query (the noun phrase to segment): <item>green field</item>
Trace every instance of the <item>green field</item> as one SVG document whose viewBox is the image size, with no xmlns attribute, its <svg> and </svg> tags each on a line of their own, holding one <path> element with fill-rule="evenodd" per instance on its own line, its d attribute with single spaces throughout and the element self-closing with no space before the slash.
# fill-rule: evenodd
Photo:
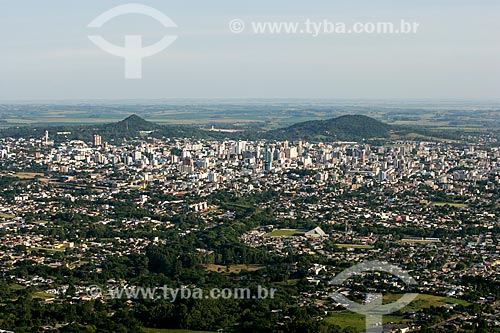
<svg viewBox="0 0 500 333">
<path fill-rule="evenodd" d="M 435 240 L 419 239 L 403 239 L 398 242 L 403 243 L 417 243 L 424 244 L 436 243 L 440 242 Z"/>
<path fill-rule="evenodd" d="M 55 252 L 65 252 L 66 248 L 66 246 L 65 246 L 61 248 L 54 248 L 40 247 L 36 247 L 30 248 L 27 250 L 34 251 L 38 251 Z"/>
<path fill-rule="evenodd" d="M 425 294 L 419 294 L 410 304 L 401 310 L 405 312 L 410 312 L 419 311 L 425 308 L 430 308 L 431 306 L 438 307 L 442 306 L 446 304 L 456 304 L 466 306 L 470 304 L 467 301 L 459 299 L 449 297 L 437 296 Z M 384 296 L 384 303 L 389 303 L 398 299 L 402 296 L 398 294 L 388 294 Z"/>
<path fill-rule="evenodd" d="M 341 327 L 342 328 L 352 327 L 359 331 L 363 331 L 365 328 L 365 316 L 363 315 L 348 311 L 343 311 L 341 312 L 335 313 L 325 319 L 327 322 Z M 407 321 L 402 316 L 388 315 L 383 317 L 383 324 L 392 323 L 404 323 Z"/>
<path fill-rule="evenodd" d="M 456 304 L 466 306 L 470 304 L 466 301 L 453 298 L 423 294 L 419 294 L 414 301 L 400 311 L 407 312 L 411 312 L 420 311 L 425 308 L 430 308 L 431 306 L 438 307 L 448 304 Z M 332 314 L 325 319 L 330 323 L 342 327 L 340 328 L 352 327 L 359 331 L 363 331 L 365 328 L 365 318 L 363 315 L 348 311 L 340 311 Z M 401 316 L 393 315 L 383 316 L 383 324 L 392 323 L 404 323 L 408 321 Z M 384 303 L 392 303 L 402 296 L 398 294 L 384 294 L 383 299 Z"/>
<path fill-rule="evenodd" d="M 205 331 L 195 331 L 191 330 L 173 329 L 162 329 L 146 328 L 142 328 L 142 331 L 145 333 L 211 333 L 213 332 Z"/>
<path fill-rule="evenodd" d="M 259 270 L 265 268 L 265 266 L 263 265 L 249 265 L 241 264 L 225 266 L 223 265 L 208 264 L 204 266 L 207 271 L 222 273 L 239 273 L 242 271 L 247 271 L 251 272 Z"/>
<path fill-rule="evenodd" d="M 44 175 L 43 173 L 35 172 L 18 172 L 14 174 L 13 175 L 13 176 L 21 179 L 33 179 L 37 177 L 43 177 Z"/>
<path fill-rule="evenodd" d="M 432 205 L 435 206 L 441 207 L 447 205 L 451 206 L 452 207 L 461 208 L 465 208 L 469 206 L 467 204 L 451 202 L 433 202 Z"/>
<path fill-rule="evenodd" d="M 49 293 L 43 292 L 36 292 L 31 296 L 35 299 L 42 299 L 44 300 L 55 297 L 54 296 L 54 295 Z"/>
<path fill-rule="evenodd" d="M 267 234 L 267 236 L 274 237 L 287 237 L 302 236 L 306 233 L 302 230 L 298 229 L 276 229 L 278 230 L 273 230 L 273 231 Z"/>
<path fill-rule="evenodd" d="M 13 283 L 9 285 L 9 289 L 13 291 L 23 290 L 27 288 L 25 286 Z"/>
<path fill-rule="evenodd" d="M 452 142 L 456 143 L 461 142 L 457 140 L 447 139 L 432 136 L 428 136 L 416 133 L 408 133 L 408 134 L 400 136 L 397 135 L 393 137 L 394 139 L 397 138 L 404 139 L 402 138 L 411 139 L 425 139 L 434 141 L 439 142 Z"/>
<path fill-rule="evenodd" d="M 374 247 L 370 245 L 356 244 L 336 244 L 337 247 L 342 248 L 347 248 L 364 249 L 371 249 Z"/>
</svg>

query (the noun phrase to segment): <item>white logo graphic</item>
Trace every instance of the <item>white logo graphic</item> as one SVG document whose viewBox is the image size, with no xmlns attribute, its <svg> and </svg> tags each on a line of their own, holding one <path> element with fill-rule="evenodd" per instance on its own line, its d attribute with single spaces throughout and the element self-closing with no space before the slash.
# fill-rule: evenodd
<svg viewBox="0 0 500 333">
<path fill-rule="evenodd" d="M 172 36 L 166 35 L 158 42 L 150 46 L 142 47 L 142 36 L 138 35 L 125 35 L 124 47 L 118 46 L 110 43 L 102 37 L 98 35 L 89 35 L 88 38 L 96 45 L 106 52 L 116 56 L 124 58 L 125 62 L 125 79 L 138 79 L 142 78 L 142 59 L 151 56 L 160 52 L 166 48 L 176 40 L 177 36 Z M 103 13 L 94 19 L 87 27 L 96 28 L 102 27 L 106 23 L 116 17 L 127 14 L 142 14 L 154 18 L 167 28 L 174 27 L 178 27 L 167 15 L 154 8 L 140 4 L 125 4 L 113 8 Z"/>
<path fill-rule="evenodd" d="M 407 305 L 417 297 L 418 293 L 409 293 L 405 294 L 395 302 L 387 304 L 383 304 L 382 299 L 382 294 L 367 294 L 365 303 L 361 304 L 351 301 L 339 292 L 331 295 L 334 300 L 350 310 L 357 313 L 365 315 L 366 319 L 366 332 L 371 333 L 379 333 L 383 332 L 382 319 L 383 316 L 397 311 Z M 397 267 L 386 262 L 374 261 L 367 261 L 356 265 L 336 275 L 330 284 L 341 285 L 353 275 L 358 275 L 364 272 L 376 271 L 385 272 L 397 277 L 408 285 L 417 285 L 416 281 L 404 271 Z"/>
<path fill-rule="evenodd" d="M 239 19 L 234 19 L 229 22 L 229 28 L 231 32 L 237 34 L 243 32 L 245 28 L 245 24 L 243 20 Z"/>
</svg>

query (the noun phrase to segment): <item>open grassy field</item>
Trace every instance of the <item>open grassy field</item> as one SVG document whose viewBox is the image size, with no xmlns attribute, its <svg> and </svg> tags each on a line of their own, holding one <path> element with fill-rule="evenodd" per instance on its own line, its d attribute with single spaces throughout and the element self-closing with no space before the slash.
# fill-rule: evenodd
<svg viewBox="0 0 500 333">
<path fill-rule="evenodd" d="M 461 142 L 459 140 L 449 139 L 442 138 L 428 135 L 424 135 L 416 133 L 407 133 L 409 134 L 401 135 L 397 135 L 392 138 L 396 139 L 394 138 L 405 139 L 424 139 L 432 141 L 441 142 L 457 143 Z"/>
<path fill-rule="evenodd" d="M 435 206 L 441 207 L 447 205 L 451 206 L 452 207 L 460 208 L 464 208 L 468 207 L 468 205 L 463 203 L 449 202 L 432 202 L 432 205 Z"/>
<path fill-rule="evenodd" d="M 212 333 L 208 331 L 195 331 L 191 330 L 171 329 L 162 329 L 146 328 L 142 328 L 142 332 L 147 333 Z"/>
<path fill-rule="evenodd" d="M 10 126 L 18 124 L 43 124 L 58 125 L 62 124 L 66 125 L 77 124 L 86 124 L 107 123 L 117 122 L 117 118 L 98 118 L 94 117 L 92 118 L 88 118 L 82 117 L 80 118 L 68 116 L 52 117 L 33 117 L 32 119 L 12 118 L 4 118 L 6 125 Z"/>
<path fill-rule="evenodd" d="M 456 304 L 466 306 L 470 304 L 467 301 L 459 299 L 448 297 L 439 296 L 424 294 L 419 294 L 409 305 L 402 309 L 402 311 L 407 312 L 419 311 L 425 308 L 430 308 L 431 306 L 438 307 L 442 306 L 446 304 Z M 385 303 L 390 303 L 398 299 L 402 296 L 398 294 L 386 294 L 383 298 Z"/>
<path fill-rule="evenodd" d="M 364 249 L 371 249 L 374 247 L 370 245 L 356 244 L 336 244 L 337 247 L 342 248 L 347 248 Z"/>
<path fill-rule="evenodd" d="M 259 270 L 264 268 L 266 266 L 260 265 L 245 265 L 243 264 L 226 266 L 222 265 L 208 264 L 206 266 L 205 264 L 205 269 L 209 271 L 223 273 L 239 273 L 242 271 L 250 271 L 250 272 Z"/>
<path fill-rule="evenodd" d="M 23 290 L 27 288 L 25 286 L 13 283 L 9 285 L 9 289 L 15 291 L 19 290 Z"/>
<path fill-rule="evenodd" d="M 54 297 L 54 295 L 52 294 L 41 291 L 37 291 L 32 293 L 32 297 L 35 299 L 39 299 L 44 300 Z M 26 288 L 26 286 L 21 285 L 17 284 L 10 284 L 8 287 L 9 291 L 14 292 L 27 289 Z M 18 298 L 14 298 L 14 300 L 16 299 Z"/>
<path fill-rule="evenodd" d="M 438 296 L 423 294 L 419 294 L 416 299 L 402 310 L 404 312 L 410 312 L 419 311 L 425 308 L 429 308 L 432 306 L 439 307 L 448 304 L 457 304 L 465 306 L 470 304 L 466 301 L 453 298 Z M 328 322 L 339 326 L 343 328 L 352 327 L 361 333 L 365 328 L 365 318 L 363 315 L 348 311 L 342 311 L 334 313 L 326 318 Z M 402 316 L 392 315 L 383 316 L 383 324 L 392 323 L 404 323 L 407 321 Z M 386 294 L 383 298 L 385 303 L 392 303 L 402 296 L 398 294 Z"/>
<path fill-rule="evenodd" d="M 0 105 L 1 114 L 0 127 L 33 124 L 49 124 L 53 125 L 72 124 L 112 123 L 123 119 L 132 114 L 136 114 L 150 121 L 167 124 L 197 124 L 203 126 L 207 124 L 228 124 L 233 126 L 258 124 L 259 127 L 270 128 L 282 127 L 297 123 L 311 120 L 328 119 L 349 114 L 363 114 L 393 125 L 425 126 L 439 130 L 453 129 L 479 131 L 488 126 L 498 127 L 498 102 L 476 103 L 440 101 L 431 103 L 420 101 L 414 103 L 387 101 L 369 101 L 361 102 L 357 99 L 354 106 L 351 102 L 330 100 L 320 101 L 259 100 L 251 101 L 246 99 L 220 100 L 178 100 L 154 100 L 116 101 L 112 103 L 101 101 L 87 101 L 83 104 L 70 102 L 66 103 Z"/>
<path fill-rule="evenodd" d="M 33 179 L 38 176 L 41 177 L 45 176 L 44 175 L 43 173 L 31 172 L 18 172 L 14 174 L 13 175 L 13 176 L 21 179 Z"/>
<path fill-rule="evenodd" d="M 33 298 L 45 300 L 54 297 L 54 295 L 49 293 L 43 292 L 35 292 L 32 296 Z"/>
<path fill-rule="evenodd" d="M 272 237 L 286 237 L 301 236 L 305 234 L 306 233 L 302 230 L 298 229 L 276 229 L 278 230 L 273 230 L 273 231 L 267 234 L 267 236 Z"/>
<path fill-rule="evenodd" d="M 365 316 L 360 314 L 348 311 L 342 311 L 333 314 L 325 319 L 329 323 L 339 326 L 342 328 L 353 327 L 359 332 L 364 331 L 365 327 Z M 383 317 L 383 324 L 392 323 L 406 323 L 402 316 L 388 315 Z"/>
<path fill-rule="evenodd" d="M 55 252 L 64 252 L 66 250 L 66 246 L 59 248 L 37 247 L 33 247 L 28 249 L 28 250 L 33 251 L 38 251 Z"/>
<path fill-rule="evenodd" d="M 410 243 L 427 244 L 433 243 L 440 242 L 436 240 L 422 239 L 402 239 L 398 242 L 403 243 Z"/>
</svg>

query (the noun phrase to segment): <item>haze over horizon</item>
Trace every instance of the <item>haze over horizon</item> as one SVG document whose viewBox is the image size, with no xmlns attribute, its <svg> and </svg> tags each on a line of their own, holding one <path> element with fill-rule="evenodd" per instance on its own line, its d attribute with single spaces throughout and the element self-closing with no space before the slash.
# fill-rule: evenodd
<svg viewBox="0 0 500 333">
<path fill-rule="evenodd" d="M 4 7 L 0 14 L 0 35 L 4 41 L 0 55 L 1 74 L 0 101 L 31 100 L 98 100 L 192 98 L 214 98 L 393 99 L 500 99 L 500 46 L 496 32 L 500 30 L 500 3 L 493 1 L 421 1 L 412 4 L 390 1 L 346 3 L 319 1 L 313 6 L 307 3 L 277 1 L 270 4 L 261 0 L 246 4 L 223 1 L 212 3 L 189 1 L 181 2 L 148 0 L 139 2 L 156 8 L 172 19 L 179 27 L 166 29 L 151 18 L 141 15 L 128 15 L 116 18 L 95 31 L 114 44 L 122 46 L 124 34 L 143 34 L 145 45 L 153 44 L 166 34 L 178 34 L 178 39 L 164 51 L 143 60 L 143 79 L 126 81 L 123 77 L 123 59 L 110 55 L 96 47 L 86 37 L 94 31 L 86 27 L 90 21 L 108 9 L 127 2 L 91 0 L 78 5 L 60 0 L 38 2 L 21 0 Z M 418 33 L 407 35 L 341 35 L 253 34 L 247 31 L 240 34 L 230 33 L 227 23 L 236 18 L 244 20 L 248 25 L 253 21 L 302 21 L 306 19 L 339 22 L 415 21 L 420 23 Z"/>
</svg>

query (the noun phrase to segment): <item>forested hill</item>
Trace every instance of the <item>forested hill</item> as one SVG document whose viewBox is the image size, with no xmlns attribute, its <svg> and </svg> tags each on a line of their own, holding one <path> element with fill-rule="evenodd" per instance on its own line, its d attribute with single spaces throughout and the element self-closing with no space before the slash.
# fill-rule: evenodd
<svg viewBox="0 0 500 333">
<path fill-rule="evenodd" d="M 47 129 L 51 139 L 60 140 L 72 139 L 75 140 L 91 141 L 94 134 L 100 134 L 104 141 L 119 141 L 123 139 L 130 139 L 138 137 L 152 136 L 157 138 L 168 137 L 189 137 L 200 138 L 209 137 L 209 132 L 205 131 L 193 126 L 183 125 L 160 125 L 146 120 L 136 115 L 131 115 L 124 119 L 115 123 L 84 125 L 35 126 L 20 126 L 7 128 L 0 130 L 0 137 L 27 138 L 42 138 Z M 64 135 L 57 135 L 57 133 L 69 133 Z"/>
<path fill-rule="evenodd" d="M 232 133 L 226 132 L 222 133 L 204 130 L 194 126 L 168 125 L 160 125 L 146 120 L 136 115 L 132 115 L 116 123 L 85 125 L 70 125 L 49 127 L 45 126 L 36 127 L 30 126 L 6 128 L 0 131 L 0 137 L 29 138 L 42 138 L 46 129 L 52 139 L 77 139 L 91 142 L 93 134 L 100 134 L 104 140 L 117 140 L 148 136 L 159 138 L 168 137 L 212 138 L 217 139 L 228 137 L 234 139 L 247 139 L 251 140 L 258 139 L 294 140 L 298 139 L 316 141 L 329 141 L 333 140 L 350 141 L 359 141 L 372 138 L 385 138 L 389 136 L 391 126 L 369 117 L 360 115 L 348 115 L 326 120 L 317 120 L 298 123 L 286 128 L 267 131 L 255 131 Z M 70 133 L 63 137 L 55 133 Z"/>
<path fill-rule="evenodd" d="M 298 123 L 285 128 L 270 131 L 265 135 L 270 138 L 315 140 L 331 140 L 358 141 L 363 139 L 378 138 L 384 138 L 389 137 L 391 126 L 369 117 L 361 115 L 347 115 L 325 120 L 317 120 Z"/>
</svg>

